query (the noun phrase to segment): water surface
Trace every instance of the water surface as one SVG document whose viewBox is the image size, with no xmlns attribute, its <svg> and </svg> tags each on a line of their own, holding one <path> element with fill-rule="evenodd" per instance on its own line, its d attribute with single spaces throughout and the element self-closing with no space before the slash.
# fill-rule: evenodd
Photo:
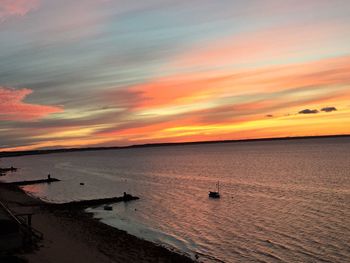
<svg viewBox="0 0 350 263">
<path fill-rule="evenodd" d="M 23 187 L 26 191 L 47 201 L 58 202 L 116 196 L 122 195 L 124 191 L 139 196 L 140 200 L 124 204 L 113 204 L 114 211 L 105 211 L 100 207 L 87 209 L 104 222 L 138 236 L 182 251 L 191 255 L 197 254 L 205 262 L 350 262 L 350 174 L 350 139 L 346 138 L 281 141 L 249 142 L 203 145 L 195 145 L 67 153 L 7 158 L 1 160 L 0 166 L 11 165 L 22 168 L 16 173 L 10 174 L 0 179 L 8 181 L 39 179 L 49 174 L 63 181 L 47 185 L 39 185 Z M 217 180 L 220 180 L 222 198 L 218 200 L 208 199 L 208 191 L 214 189 Z M 86 183 L 81 187 L 80 182 Z"/>
</svg>

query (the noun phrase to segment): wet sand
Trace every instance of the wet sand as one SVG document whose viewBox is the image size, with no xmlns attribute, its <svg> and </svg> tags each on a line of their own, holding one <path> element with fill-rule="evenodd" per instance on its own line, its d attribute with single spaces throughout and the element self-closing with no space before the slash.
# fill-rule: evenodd
<svg viewBox="0 0 350 263">
<path fill-rule="evenodd" d="M 33 227 L 43 233 L 44 237 L 37 245 L 37 247 L 29 251 L 19 253 L 18 256 L 30 263 L 83 262 L 87 263 L 128 262 L 194 262 L 189 258 L 171 251 L 165 248 L 135 237 L 130 235 L 125 232 L 106 225 L 91 217 L 93 216 L 86 213 L 80 208 L 74 208 L 70 207 L 57 209 L 39 200 L 29 196 L 15 186 L 11 186 L 0 183 L 0 200 L 8 205 L 13 212 L 18 213 L 34 213 L 32 221 Z"/>
</svg>

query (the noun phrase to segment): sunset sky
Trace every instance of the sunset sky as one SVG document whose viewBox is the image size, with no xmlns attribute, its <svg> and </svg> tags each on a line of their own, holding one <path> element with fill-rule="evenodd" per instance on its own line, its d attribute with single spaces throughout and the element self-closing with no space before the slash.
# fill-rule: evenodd
<svg viewBox="0 0 350 263">
<path fill-rule="evenodd" d="M 105 0 L 0 0 L 0 151 L 60 148 L 65 147 L 118 146 L 147 143 L 255 138 L 336 134 L 350 134 L 350 0 L 344 0 L 175 0 L 147 0 L 141 1 Z"/>
</svg>

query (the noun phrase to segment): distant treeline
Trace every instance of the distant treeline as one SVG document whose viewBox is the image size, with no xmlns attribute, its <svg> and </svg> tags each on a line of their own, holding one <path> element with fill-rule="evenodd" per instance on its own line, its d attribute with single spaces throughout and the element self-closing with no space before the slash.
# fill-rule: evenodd
<svg viewBox="0 0 350 263">
<path fill-rule="evenodd" d="M 12 157 L 28 155 L 50 154 L 54 153 L 75 152 L 88 151 L 111 150 L 123 149 L 134 148 L 157 147 L 172 146 L 193 145 L 202 144 L 227 143 L 247 142 L 266 141 L 291 140 L 309 139 L 332 138 L 350 137 L 350 135 L 326 135 L 322 136 L 311 136 L 289 137 L 267 138 L 252 139 L 230 140 L 206 141 L 185 142 L 169 143 L 160 143 L 146 144 L 134 145 L 118 147 L 114 146 L 115 147 L 98 147 L 76 148 L 53 149 L 41 150 L 22 151 L 4 152 L 0 152 L 0 157 Z"/>
</svg>

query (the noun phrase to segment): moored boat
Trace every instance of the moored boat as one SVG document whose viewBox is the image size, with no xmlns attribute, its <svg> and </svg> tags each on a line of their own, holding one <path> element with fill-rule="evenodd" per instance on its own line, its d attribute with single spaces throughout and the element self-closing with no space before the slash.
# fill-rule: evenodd
<svg viewBox="0 0 350 263">
<path fill-rule="evenodd" d="M 219 180 L 216 185 L 217 185 L 217 191 L 209 191 L 209 197 L 212 198 L 220 198 L 219 185 Z"/>
</svg>

